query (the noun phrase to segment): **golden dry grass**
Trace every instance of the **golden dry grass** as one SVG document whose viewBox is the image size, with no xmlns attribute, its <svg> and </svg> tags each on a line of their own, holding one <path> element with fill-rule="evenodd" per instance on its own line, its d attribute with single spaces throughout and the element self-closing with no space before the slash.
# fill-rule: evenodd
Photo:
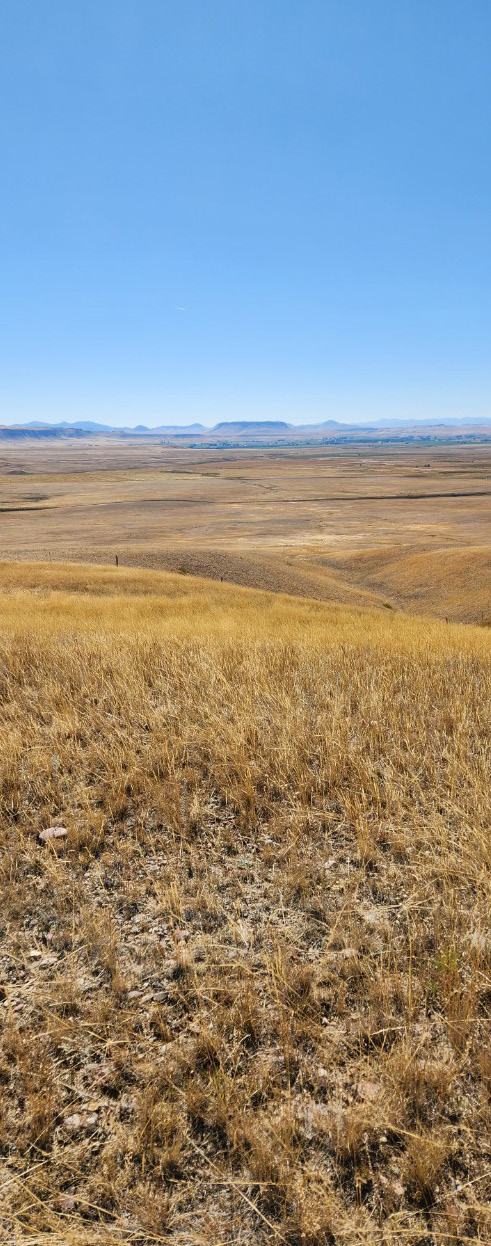
<svg viewBox="0 0 491 1246">
<path fill-rule="evenodd" d="M 489 632 L 383 612 L 354 611 L 171 576 L 98 568 L 2 564 L 0 572 L 1 1049 L 0 1213 L 5 1241 L 103 1246 L 126 1242 L 205 1246 L 273 1243 L 306 1246 L 485 1242 L 490 1239 L 491 1008 L 490 839 L 491 646 Z M 68 828 L 66 841 L 42 847 L 38 831 L 55 822 Z"/>
<path fill-rule="evenodd" d="M 99 439 L 77 443 L 0 445 L 0 508 L 3 555 L 8 558 L 109 563 L 118 555 L 121 564 L 204 576 L 264 590 L 363 607 L 389 605 L 477 624 L 490 610 L 491 524 L 491 446 L 374 446 L 221 451 Z"/>
<path fill-rule="evenodd" d="M 404 549 L 384 548 L 368 549 L 349 556 L 331 559 L 332 569 L 343 574 L 353 582 L 378 594 L 385 594 L 387 599 L 406 609 L 464 622 L 490 621 L 491 617 L 491 544 L 479 547 L 465 547 L 427 551 L 409 547 Z"/>
</svg>

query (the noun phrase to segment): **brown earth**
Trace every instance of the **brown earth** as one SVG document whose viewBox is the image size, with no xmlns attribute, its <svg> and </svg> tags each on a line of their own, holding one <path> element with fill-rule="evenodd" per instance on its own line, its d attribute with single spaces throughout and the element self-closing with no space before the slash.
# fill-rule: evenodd
<svg viewBox="0 0 491 1246">
<path fill-rule="evenodd" d="M 215 451 L 87 438 L 78 443 L 2 445 L 0 456 L 1 555 L 7 558 L 108 562 L 172 570 L 274 591 L 357 605 L 372 604 L 432 613 L 451 619 L 478 622 L 491 616 L 491 446 L 377 446 Z"/>
</svg>

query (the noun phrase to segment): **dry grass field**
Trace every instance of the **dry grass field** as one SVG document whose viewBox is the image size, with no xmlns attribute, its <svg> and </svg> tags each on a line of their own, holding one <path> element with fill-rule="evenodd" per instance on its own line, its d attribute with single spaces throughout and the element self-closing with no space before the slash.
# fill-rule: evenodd
<svg viewBox="0 0 491 1246">
<path fill-rule="evenodd" d="M 357 606 L 385 605 L 472 623 L 491 616 L 491 447 L 466 445 L 324 447 L 260 450 L 202 450 L 103 439 L 53 444 L 0 443 L 0 515 L 3 557 L 22 559 L 85 560 L 120 563 L 206 576 L 252 587 Z"/>
<path fill-rule="evenodd" d="M 331 605 L 153 571 L 21 562 L 0 566 L 0 798 L 1 872 L 0 1223 L 4 1241 L 41 1246 L 107 1246 L 161 1243 L 170 1246 L 442 1246 L 491 1240 L 491 997 L 490 868 L 491 639 L 489 631 L 390 611 Z M 67 829 L 67 837 L 42 844 L 39 832 L 56 824 Z M 21 521 L 18 554 L 28 530 Z"/>
</svg>

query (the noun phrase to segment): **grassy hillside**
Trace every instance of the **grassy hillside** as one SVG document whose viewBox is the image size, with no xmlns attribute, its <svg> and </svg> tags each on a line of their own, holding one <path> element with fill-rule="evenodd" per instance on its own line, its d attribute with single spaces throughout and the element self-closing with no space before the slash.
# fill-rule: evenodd
<svg viewBox="0 0 491 1246">
<path fill-rule="evenodd" d="M 170 575 L 77 566 L 2 565 L 0 569 L 0 787 L 1 885 L 0 1216 L 5 1241 L 88 1244 L 126 1242 L 227 1246 L 255 1242 L 306 1246 L 489 1241 L 491 1084 L 490 794 L 491 645 L 489 632 L 383 611 L 358 611 Z M 54 824 L 67 828 L 67 838 L 42 845 L 38 832 Z"/>
<path fill-rule="evenodd" d="M 339 573 L 353 581 L 353 588 L 358 585 L 368 592 L 382 593 L 403 608 L 463 622 L 491 621 L 491 546 L 446 548 L 433 550 L 374 548 L 326 560 Z"/>
<path fill-rule="evenodd" d="M 197 450 L 99 438 L 79 441 L 0 446 L 0 508 L 3 556 L 8 559 L 113 564 L 117 555 L 120 565 L 203 577 L 259 590 L 339 603 L 353 609 L 388 606 L 476 624 L 490 615 L 491 523 L 491 446 L 403 446 L 250 450 Z"/>
</svg>

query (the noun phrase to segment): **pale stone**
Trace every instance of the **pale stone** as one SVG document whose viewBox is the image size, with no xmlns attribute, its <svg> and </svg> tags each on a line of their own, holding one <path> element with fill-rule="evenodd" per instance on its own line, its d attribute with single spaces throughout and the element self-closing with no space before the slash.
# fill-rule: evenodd
<svg viewBox="0 0 491 1246">
<path fill-rule="evenodd" d="M 61 826 L 52 826 L 47 828 L 46 828 L 40 832 L 38 838 L 42 843 L 46 843 L 52 840 L 65 838 L 68 834 L 67 829 Z"/>
</svg>

